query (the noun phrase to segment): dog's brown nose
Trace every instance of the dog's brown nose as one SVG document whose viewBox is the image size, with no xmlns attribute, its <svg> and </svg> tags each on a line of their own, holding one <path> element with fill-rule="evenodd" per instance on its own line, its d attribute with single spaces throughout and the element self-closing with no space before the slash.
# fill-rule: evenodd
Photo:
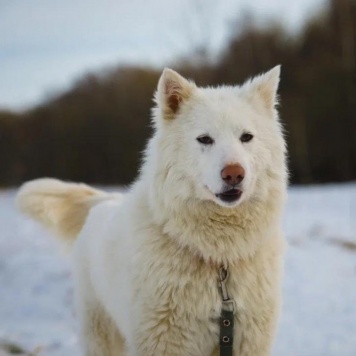
<svg viewBox="0 0 356 356">
<path fill-rule="evenodd" d="M 227 165 L 221 172 L 221 178 L 228 184 L 234 186 L 240 183 L 241 183 L 244 178 L 245 174 L 245 170 L 244 169 L 241 165 L 237 164 L 232 164 L 234 165 Z"/>
</svg>

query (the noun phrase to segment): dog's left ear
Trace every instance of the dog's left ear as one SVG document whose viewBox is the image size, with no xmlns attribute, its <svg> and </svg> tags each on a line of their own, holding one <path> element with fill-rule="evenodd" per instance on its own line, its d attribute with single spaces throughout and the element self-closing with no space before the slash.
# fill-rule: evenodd
<svg viewBox="0 0 356 356">
<path fill-rule="evenodd" d="M 168 68 L 165 68 L 159 80 L 158 87 L 156 95 L 156 99 L 158 106 L 161 110 L 163 118 L 166 119 L 173 119 L 178 112 L 182 103 L 187 100 L 192 94 L 196 86 L 194 83 L 189 81 L 180 75 L 176 72 Z"/>
<path fill-rule="evenodd" d="M 278 86 L 280 78 L 280 74 L 281 66 L 279 65 L 269 71 L 263 74 L 252 79 L 252 81 L 248 84 L 249 88 L 249 94 L 253 96 L 254 99 L 259 98 L 257 99 L 261 100 L 267 109 L 272 110 L 277 103 L 277 94 Z"/>
</svg>

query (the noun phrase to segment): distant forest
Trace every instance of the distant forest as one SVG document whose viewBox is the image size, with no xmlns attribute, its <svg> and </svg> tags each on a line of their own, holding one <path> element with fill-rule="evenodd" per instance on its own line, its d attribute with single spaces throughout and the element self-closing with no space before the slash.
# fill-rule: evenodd
<svg viewBox="0 0 356 356">
<path fill-rule="evenodd" d="M 322 13 L 307 22 L 298 34 L 291 34 L 281 27 L 273 24 L 263 29 L 245 21 L 243 25 L 235 22 L 228 45 L 214 61 L 204 60 L 203 52 L 172 67 L 181 73 L 195 80 L 199 86 L 241 83 L 247 78 L 282 63 L 282 77 L 280 89 L 281 106 L 280 112 L 289 146 L 289 162 L 292 183 L 312 183 L 356 180 L 356 0 L 331 0 Z M 71 89 L 24 113 L 0 112 L 0 186 L 16 185 L 26 180 L 44 176 L 58 177 L 62 179 L 104 184 L 128 184 L 136 176 L 142 150 L 151 133 L 150 122 L 150 109 L 153 103 L 152 98 L 160 73 L 154 69 L 138 67 L 119 67 L 105 71 L 88 74 L 73 85 Z"/>
</svg>

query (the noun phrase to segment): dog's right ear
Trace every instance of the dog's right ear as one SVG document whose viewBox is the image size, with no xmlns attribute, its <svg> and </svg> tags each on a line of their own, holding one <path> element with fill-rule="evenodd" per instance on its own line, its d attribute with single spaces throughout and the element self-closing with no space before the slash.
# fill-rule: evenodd
<svg viewBox="0 0 356 356">
<path fill-rule="evenodd" d="M 158 83 L 158 87 L 156 95 L 156 101 L 161 112 L 163 118 L 168 120 L 173 119 L 176 115 L 180 108 L 181 104 L 189 98 L 196 87 L 194 83 L 189 81 L 180 75 L 176 72 L 168 68 L 165 68 L 160 78 Z"/>
</svg>

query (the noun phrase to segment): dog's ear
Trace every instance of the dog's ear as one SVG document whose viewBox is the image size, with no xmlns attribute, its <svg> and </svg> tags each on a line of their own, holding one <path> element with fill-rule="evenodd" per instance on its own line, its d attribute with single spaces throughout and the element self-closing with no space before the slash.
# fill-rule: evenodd
<svg viewBox="0 0 356 356">
<path fill-rule="evenodd" d="M 247 82 L 249 96 L 252 96 L 253 99 L 257 99 L 261 100 L 265 107 L 269 110 L 273 109 L 277 103 L 277 94 L 278 86 L 280 78 L 280 72 L 281 66 L 279 65 L 269 71 L 261 75 L 254 78 L 248 83 Z"/>
<path fill-rule="evenodd" d="M 181 104 L 191 96 L 196 86 L 193 82 L 191 82 L 184 78 L 176 72 L 168 68 L 165 68 L 159 80 L 158 87 L 156 95 L 156 101 L 162 113 L 163 119 L 173 119 L 176 115 L 179 109 Z"/>
</svg>

